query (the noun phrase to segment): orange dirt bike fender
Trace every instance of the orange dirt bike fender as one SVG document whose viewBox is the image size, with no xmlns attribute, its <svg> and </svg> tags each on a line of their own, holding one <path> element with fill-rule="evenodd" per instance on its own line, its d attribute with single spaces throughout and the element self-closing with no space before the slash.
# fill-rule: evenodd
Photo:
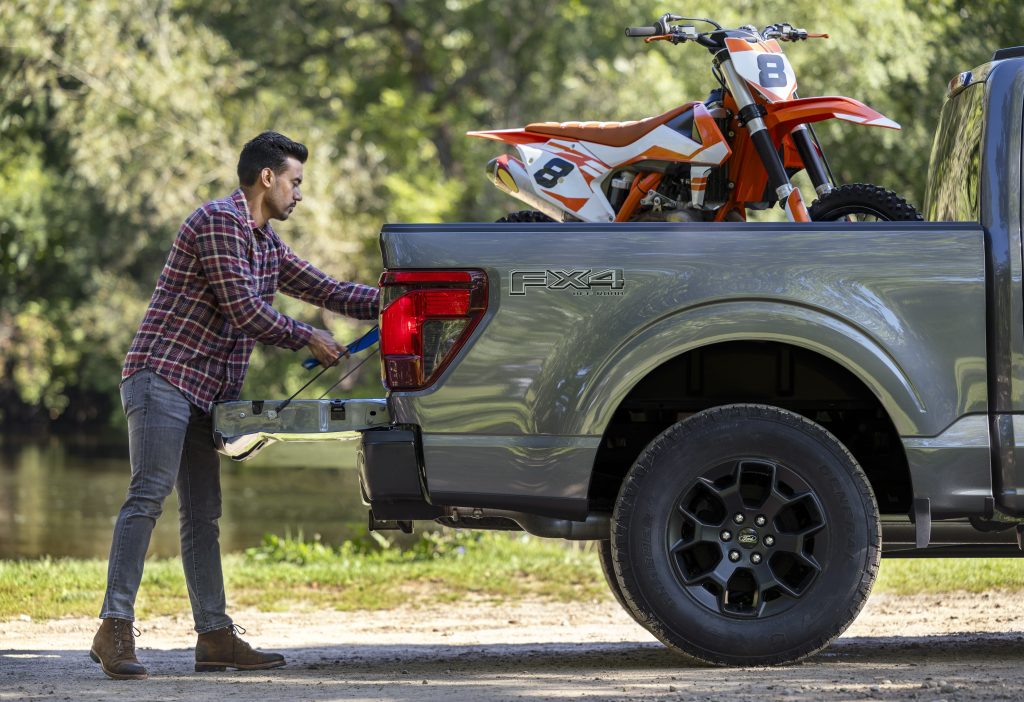
<svg viewBox="0 0 1024 702">
<path fill-rule="evenodd" d="M 837 119 L 867 126 L 883 127 L 898 130 L 902 128 L 899 124 L 866 105 L 854 99 L 840 96 L 819 96 L 765 104 L 767 113 L 764 119 L 767 127 L 773 131 L 780 127 L 787 133 L 797 125 L 822 121 L 828 119 Z"/>
<path fill-rule="evenodd" d="M 511 144 L 524 144 L 541 143 L 546 142 L 552 139 L 552 135 L 548 135 L 530 132 L 522 128 L 509 129 L 484 131 L 470 131 L 466 132 L 466 136 L 488 139 Z"/>
</svg>

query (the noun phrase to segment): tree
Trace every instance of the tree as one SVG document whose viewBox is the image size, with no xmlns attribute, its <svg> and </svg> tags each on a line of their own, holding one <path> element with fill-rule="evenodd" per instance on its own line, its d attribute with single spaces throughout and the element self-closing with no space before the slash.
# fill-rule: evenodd
<svg viewBox="0 0 1024 702">
<path fill-rule="evenodd" d="M 495 143 L 464 137 L 466 130 L 521 126 L 534 120 L 636 120 L 703 97 L 714 86 L 708 53 L 696 45 L 648 44 L 622 36 L 623 26 L 649 24 L 667 8 L 651 0 L 592 3 L 579 0 L 444 0 L 295 0 L 284 5 L 266 0 L 7 0 L 0 13 L 0 414 L 90 421 L 116 414 L 120 364 L 179 224 L 195 206 L 235 188 L 234 166 L 241 144 L 265 128 L 274 128 L 309 145 L 304 204 L 280 231 L 298 252 L 338 277 L 374 282 L 380 270 L 377 234 L 383 221 L 489 221 L 519 206 L 482 178 L 482 166 L 498 153 Z M 702 9 L 727 26 L 785 21 L 833 36 L 830 40 L 786 45 L 804 95 L 843 94 L 862 100 L 904 125 L 901 133 L 830 122 L 817 129 L 838 179 L 880 183 L 921 204 L 932 137 L 946 83 L 955 73 L 988 60 L 995 47 L 1016 43 L 1024 24 L 1018 5 L 1008 0 L 868 0 L 853 6 L 838 0 L 740 0 Z M 250 397 L 280 397 L 307 378 L 292 353 L 260 347 L 255 354 L 245 392 Z M 318 314 L 302 304 L 280 298 L 282 311 L 319 324 Z M 365 327 L 331 321 L 343 341 Z M 368 369 L 361 392 L 381 392 Z"/>
</svg>

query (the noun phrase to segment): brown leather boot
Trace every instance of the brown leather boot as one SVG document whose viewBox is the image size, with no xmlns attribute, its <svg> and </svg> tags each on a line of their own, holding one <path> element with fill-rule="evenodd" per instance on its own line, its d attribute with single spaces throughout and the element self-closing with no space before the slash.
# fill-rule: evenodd
<svg viewBox="0 0 1024 702">
<path fill-rule="evenodd" d="M 135 638 L 138 634 L 130 620 L 115 618 L 105 618 L 95 636 L 90 652 L 90 656 L 94 662 L 100 663 L 102 670 L 108 677 L 119 680 L 130 679 L 148 679 L 148 671 L 138 660 L 135 653 Z"/>
<path fill-rule="evenodd" d="M 205 633 L 199 634 L 196 649 L 196 660 L 195 671 L 200 672 L 220 672 L 229 667 L 241 670 L 259 670 L 279 667 L 286 664 L 283 655 L 275 653 L 265 653 L 254 649 L 239 637 L 238 633 L 245 634 L 245 629 L 234 625 L 225 628 Z"/>
</svg>

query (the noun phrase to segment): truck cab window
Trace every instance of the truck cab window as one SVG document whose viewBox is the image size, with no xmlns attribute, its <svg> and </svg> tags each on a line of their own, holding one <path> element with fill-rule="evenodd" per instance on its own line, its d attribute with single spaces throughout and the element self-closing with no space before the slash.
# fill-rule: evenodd
<svg viewBox="0 0 1024 702">
<path fill-rule="evenodd" d="M 928 221 L 980 221 L 980 167 L 982 128 L 984 121 L 984 83 L 975 83 L 945 102 L 942 110 L 938 132 L 930 158 L 929 175 L 925 201 L 925 216 Z"/>
</svg>

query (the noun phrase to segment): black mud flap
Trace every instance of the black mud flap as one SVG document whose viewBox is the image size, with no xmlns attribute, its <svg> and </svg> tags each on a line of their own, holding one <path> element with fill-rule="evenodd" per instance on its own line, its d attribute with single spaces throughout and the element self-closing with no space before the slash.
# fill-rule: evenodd
<svg viewBox="0 0 1024 702">
<path fill-rule="evenodd" d="M 368 431 L 362 434 L 357 455 L 357 464 L 364 501 L 370 508 L 370 526 L 372 530 L 391 529 L 406 529 L 412 520 L 434 519 L 445 514 L 443 509 L 427 502 L 427 491 L 424 483 L 418 434 L 414 429 L 394 427 L 384 430 Z"/>
</svg>

